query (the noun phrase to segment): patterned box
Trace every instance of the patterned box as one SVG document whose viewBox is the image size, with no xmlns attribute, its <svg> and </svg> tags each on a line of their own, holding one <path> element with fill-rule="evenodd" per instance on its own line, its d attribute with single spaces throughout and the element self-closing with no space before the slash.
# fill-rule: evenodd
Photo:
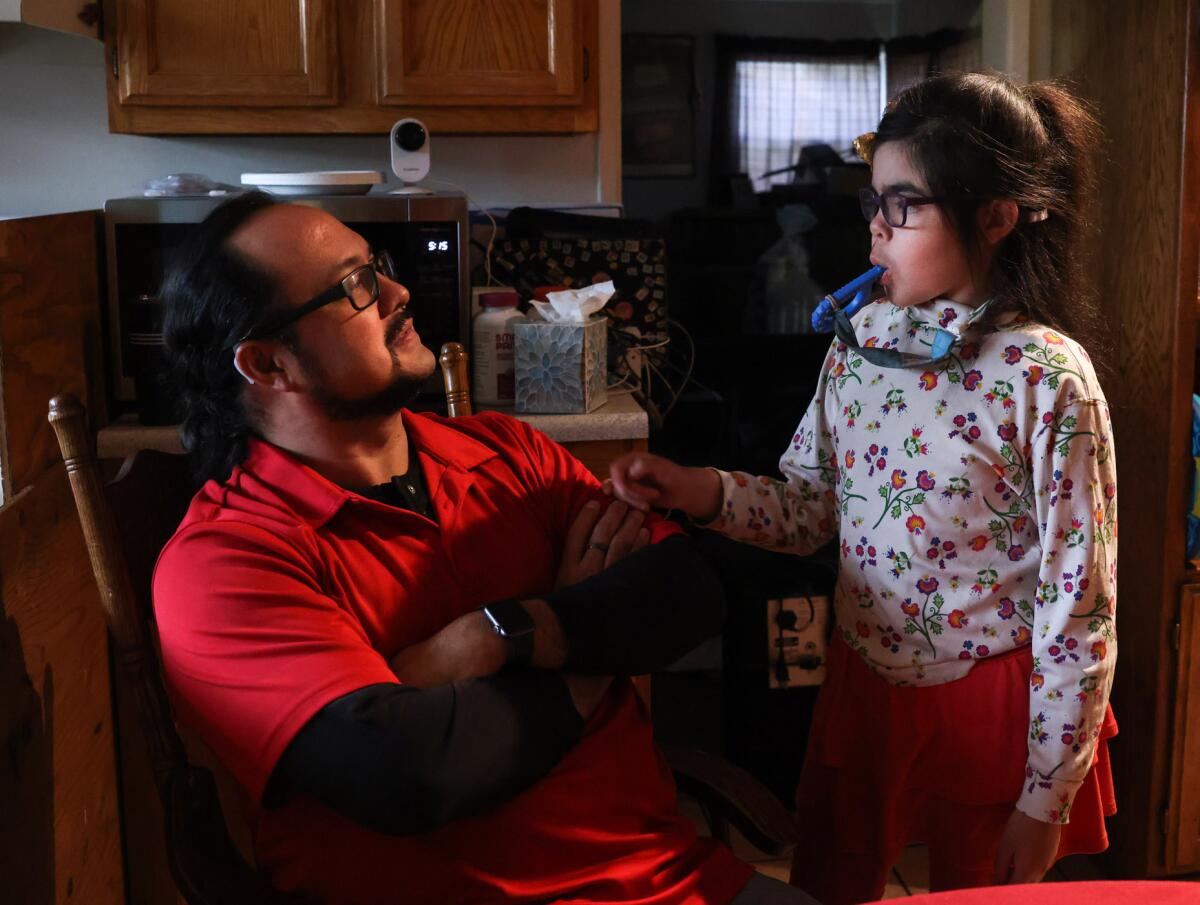
<svg viewBox="0 0 1200 905">
<path fill-rule="evenodd" d="M 587 413 L 605 404 L 607 383 L 607 320 L 597 315 L 584 324 L 570 324 L 535 322 L 514 322 L 515 358 L 515 411 L 519 413 Z"/>
</svg>

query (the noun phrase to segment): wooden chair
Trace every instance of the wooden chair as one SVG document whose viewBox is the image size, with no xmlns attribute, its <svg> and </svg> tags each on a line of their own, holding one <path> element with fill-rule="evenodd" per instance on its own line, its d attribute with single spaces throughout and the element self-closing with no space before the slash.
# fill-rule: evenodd
<svg viewBox="0 0 1200 905">
<path fill-rule="evenodd" d="M 83 407 L 75 397 L 68 395 L 52 398 L 48 413 L 61 448 L 110 633 L 117 666 L 134 691 L 139 726 L 149 748 L 152 771 L 162 807 L 167 858 L 175 883 L 189 905 L 297 905 L 306 899 L 279 893 L 244 859 L 232 840 L 219 803 L 216 781 L 210 771 L 189 762 L 185 746 L 175 726 L 160 675 L 157 653 L 152 638 L 151 577 L 157 554 L 180 523 L 194 490 L 185 456 L 143 450 L 128 458 L 112 482 L 104 486 Z"/>
<path fill-rule="evenodd" d="M 48 412 L 63 455 L 110 633 L 117 666 L 134 693 L 137 723 L 149 749 L 154 779 L 163 811 L 163 829 L 169 866 L 176 884 L 189 905 L 299 905 L 308 899 L 278 892 L 246 861 L 230 835 L 212 771 L 189 761 L 187 750 L 175 725 L 163 685 L 154 638 L 151 580 L 156 556 L 181 521 L 195 489 L 185 456 L 144 450 L 127 458 L 112 481 L 104 483 L 83 407 L 73 395 L 52 398 Z M 778 856 L 795 841 L 795 825 L 788 811 L 749 774 L 706 752 L 678 749 L 666 752 L 681 790 L 695 798 L 707 815 L 714 835 L 729 842 L 728 828 L 735 825 L 759 850 Z M 444 348 L 441 357 L 451 415 L 471 413 L 465 374 L 465 356 L 460 348 Z"/>
</svg>

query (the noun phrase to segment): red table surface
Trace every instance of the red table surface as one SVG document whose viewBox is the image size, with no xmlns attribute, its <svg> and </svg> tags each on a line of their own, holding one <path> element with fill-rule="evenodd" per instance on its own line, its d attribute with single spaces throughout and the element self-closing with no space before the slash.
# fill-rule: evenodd
<svg viewBox="0 0 1200 905">
<path fill-rule="evenodd" d="M 904 905 L 1200 905 L 1200 882 L 1160 881 L 1083 881 L 1079 882 L 1059 882 L 976 888 L 918 895 L 903 899 Z"/>
</svg>

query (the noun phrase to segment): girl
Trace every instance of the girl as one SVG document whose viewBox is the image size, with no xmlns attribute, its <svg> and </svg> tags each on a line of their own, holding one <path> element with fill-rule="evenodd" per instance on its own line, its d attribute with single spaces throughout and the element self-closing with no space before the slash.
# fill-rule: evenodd
<svg viewBox="0 0 1200 905">
<path fill-rule="evenodd" d="M 994 75 L 941 75 L 914 85 L 890 104 L 876 131 L 856 145 L 872 165 L 872 186 L 861 193 L 885 299 L 845 321 L 823 364 L 818 390 L 779 466 L 786 480 L 683 467 L 649 454 L 628 454 L 612 466 L 613 492 L 636 507 L 673 507 L 735 539 L 804 556 L 840 535 L 840 574 L 835 599 L 837 624 L 797 795 L 800 820 L 810 835 L 795 850 L 792 881 L 829 905 L 879 898 L 901 846 L 916 837 L 929 843 L 932 889 L 1037 881 L 1059 856 L 1105 849 L 1104 815 L 1114 812 L 1106 739 L 1117 732 L 1108 704 L 1115 657 L 1116 473 L 1108 407 L 1087 354 L 1068 334 L 1086 328 L 1090 309 L 1079 273 L 1096 122 L 1066 90 L 1046 82 L 1020 87 Z"/>
</svg>

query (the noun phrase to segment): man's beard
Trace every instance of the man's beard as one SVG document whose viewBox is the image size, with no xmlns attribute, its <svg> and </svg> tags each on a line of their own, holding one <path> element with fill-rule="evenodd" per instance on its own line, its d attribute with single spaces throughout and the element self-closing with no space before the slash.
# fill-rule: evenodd
<svg viewBox="0 0 1200 905">
<path fill-rule="evenodd" d="M 351 421 L 391 415 L 408 405 L 417 397 L 429 374 L 420 375 L 404 372 L 392 344 L 410 318 L 401 316 L 388 326 L 384 339 L 398 372 L 390 384 L 377 392 L 365 397 L 350 399 L 330 390 L 325 373 L 301 348 L 293 348 L 299 362 L 310 382 L 309 397 L 330 421 Z"/>
</svg>

